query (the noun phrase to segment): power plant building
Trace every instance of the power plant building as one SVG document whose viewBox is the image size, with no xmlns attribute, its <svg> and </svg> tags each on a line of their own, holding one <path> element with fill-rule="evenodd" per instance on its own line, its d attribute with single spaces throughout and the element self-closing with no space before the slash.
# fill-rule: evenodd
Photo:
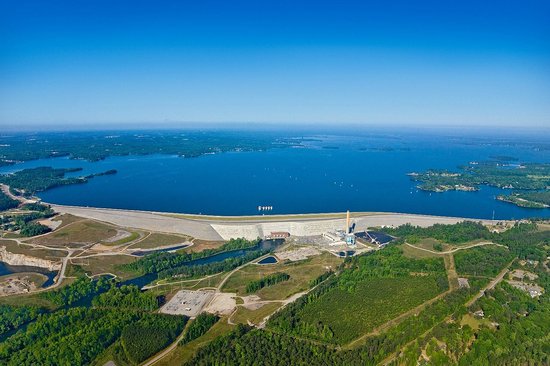
<svg viewBox="0 0 550 366">
<path fill-rule="evenodd" d="M 333 232 L 329 232 L 323 233 L 323 237 L 330 240 L 333 243 L 329 244 L 332 246 L 343 245 L 347 245 L 355 248 L 356 243 L 356 239 L 355 235 L 352 231 L 352 227 L 349 209 L 346 214 L 346 221 L 345 225 L 344 230 L 337 230 Z"/>
</svg>

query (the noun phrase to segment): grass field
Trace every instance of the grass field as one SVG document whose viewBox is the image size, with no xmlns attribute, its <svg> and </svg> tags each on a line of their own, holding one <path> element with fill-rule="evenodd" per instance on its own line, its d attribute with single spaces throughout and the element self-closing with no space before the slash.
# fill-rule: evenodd
<svg viewBox="0 0 550 366">
<path fill-rule="evenodd" d="M 3 304 L 15 306 L 37 306 L 46 308 L 52 310 L 56 308 L 56 305 L 45 299 L 39 296 L 39 294 L 28 295 L 26 294 L 19 295 L 15 295 L 0 297 L 0 303 Z"/>
<path fill-rule="evenodd" d="M 482 323 L 481 321 L 470 314 L 465 314 L 462 318 L 460 322 L 461 325 L 466 325 L 470 326 L 473 330 L 478 330 L 479 328 Z"/>
<path fill-rule="evenodd" d="M 5 246 L 8 251 L 15 254 L 22 254 L 39 258 L 51 260 L 58 260 L 58 259 L 66 256 L 66 252 L 57 250 L 53 250 L 38 248 L 34 248 L 30 246 L 24 245 L 19 245 L 16 241 L 10 240 L 0 239 L 0 246 Z"/>
<path fill-rule="evenodd" d="M 224 244 L 225 244 L 225 241 L 209 241 L 197 239 L 196 238 L 193 242 L 194 244 L 188 248 L 185 249 L 186 251 L 191 252 L 200 252 L 206 249 L 214 249 L 219 247 Z"/>
<path fill-rule="evenodd" d="M 495 326 L 490 320 L 486 318 L 482 319 L 477 318 L 470 314 L 465 314 L 462 318 L 460 322 L 461 325 L 466 325 L 470 326 L 473 330 L 477 330 L 482 326 L 489 328 L 494 330 Z"/>
<path fill-rule="evenodd" d="M 158 233 L 153 233 L 146 237 L 142 240 L 130 246 L 130 248 L 135 249 L 148 249 L 165 246 L 173 245 L 182 243 L 191 239 L 189 238 L 191 237 L 168 234 Z"/>
<path fill-rule="evenodd" d="M 209 331 L 202 336 L 190 342 L 183 346 L 180 345 L 172 352 L 155 364 L 155 366 L 164 366 L 181 365 L 190 360 L 198 349 L 204 347 L 213 340 L 218 337 L 228 333 L 235 327 L 227 323 L 227 318 L 221 318 Z"/>
<path fill-rule="evenodd" d="M 21 238 L 21 235 L 17 234 L 18 233 L 8 232 L 3 232 L 2 237 L 5 238 Z"/>
<path fill-rule="evenodd" d="M 441 256 L 441 254 L 431 253 L 420 249 L 414 248 L 408 245 L 401 245 L 400 247 L 402 248 L 404 256 L 409 258 L 418 259 L 430 258 L 439 257 Z"/>
<path fill-rule="evenodd" d="M 116 246 L 129 243 L 138 239 L 139 239 L 142 234 L 139 232 L 132 231 L 128 236 L 112 242 L 108 240 L 107 241 L 103 241 L 101 244 L 108 246 Z"/>
<path fill-rule="evenodd" d="M 103 241 L 117 234 L 117 230 L 112 226 L 91 220 L 82 220 L 68 225 L 49 234 L 38 238 L 30 239 L 32 243 L 54 246 L 77 246 L 83 243 L 95 243 Z"/>
<path fill-rule="evenodd" d="M 52 221 L 61 221 L 61 225 L 57 228 L 58 230 L 66 226 L 75 222 L 84 220 L 86 219 L 69 214 L 63 214 L 52 218 Z"/>
<path fill-rule="evenodd" d="M 242 306 L 239 306 L 236 311 L 231 317 L 232 322 L 237 323 L 248 324 L 248 320 L 249 321 L 257 325 L 257 324 L 261 323 L 264 318 L 269 315 L 276 311 L 280 306 L 281 308 L 281 303 L 266 303 L 261 307 L 254 310 L 248 309 Z"/>
<path fill-rule="evenodd" d="M 334 334 L 333 341 L 340 344 L 346 343 L 374 330 L 378 326 L 384 323 L 436 296 L 440 293 L 434 276 L 410 276 L 397 278 L 374 278 L 363 281 L 358 284 L 355 291 L 351 292 L 336 287 L 315 301 L 308 304 L 299 312 L 300 320 L 311 325 L 319 322 L 330 327 Z"/>
<path fill-rule="evenodd" d="M 431 238 L 425 238 L 421 239 L 417 242 L 413 244 L 417 247 L 425 249 L 435 251 L 439 251 L 436 249 L 437 245 L 441 245 L 442 250 L 440 251 L 445 251 L 453 249 L 454 247 L 448 244 L 442 242 L 438 240 Z"/>
<path fill-rule="evenodd" d="M 290 279 L 262 289 L 254 293 L 265 300 L 282 300 L 298 292 L 305 290 L 309 288 L 309 282 L 327 271 L 327 267 L 334 268 L 343 261 L 327 252 L 304 261 L 285 263 L 280 262 L 270 265 L 249 265 L 234 273 L 225 284 L 222 290 L 225 292 L 234 292 L 240 295 L 247 295 L 245 289 L 247 284 L 252 281 L 260 279 L 270 274 L 277 272 L 283 272 L 290 275 Z"/>
<path fill-rule="evenodd" d="M 198 279 L 194 280 L 182 280 L 186 282 L 184 282 L 180 279 L 174 279 L 171 281 L 161 280 L 156 283 L 164 285 L 156 287 L 160 289 L 163 292 L 176 292 L 183 289 L 197 290 L 203 288 L 210 288 L 217 287 L 221 281 L 227 273 L 223 272 L 207 278 Z"/>
<path fill-rule="evenodd" d="M 121 264 L 127 264 L 136 261 L 137 258 L 125 255 L 110 255 L 108 256 L 100 256 L 81 259 L 75 258 L 71 260 L 71 263 L 79 266 L 90 275 L 95 275 L 103 273 L 111 273 L 123 279 L 127 279 L 136 276 L 136 274 L 119 268 Z"/>
</svg>

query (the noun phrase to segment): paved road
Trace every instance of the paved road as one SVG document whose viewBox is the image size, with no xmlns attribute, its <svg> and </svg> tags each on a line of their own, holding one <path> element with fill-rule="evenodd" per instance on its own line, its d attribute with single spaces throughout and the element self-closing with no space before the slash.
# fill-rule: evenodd
<svg viewBox="0 0 550 366">
<path fill-rule="evenodd" d="M 16 200 L 22 203 L 30 203 L 35 202 L 34 200 L 30 200 L 23 197 L 13 195 L 10 191 L 8 186 L 4 184 L 0 184 L 0 189 L 3 193 L 9 197 L 14 200 Z"/>
<path fill-rule="evenodd" d="M 468 307 L 472 305 L 472 304 L 484 295 L 486 291 L 493 289 L 497 284 L 501 282 L 509 270 L 510 265 L 515 261 L 513 259 L 499 274 L 482 289 L 470 300 L 465 304 L 467 308 Z"/>
<path fill-rule="evenodd" d="M 436 251 L 424 248 L 419 247 L 408 243 L 404 243 L 410 247 L 428 252 L 439 255 L 450 254 L 451 254 L 460 250 L 463 250 L 476 247 L 488 245 L 494 245 L 504 247 L 506 246 L 499 244 L 491 242 L 480 242 L 482 243 L 478 243 L 466 246 L 461 246 L 448 251 Z"/>
</svg>

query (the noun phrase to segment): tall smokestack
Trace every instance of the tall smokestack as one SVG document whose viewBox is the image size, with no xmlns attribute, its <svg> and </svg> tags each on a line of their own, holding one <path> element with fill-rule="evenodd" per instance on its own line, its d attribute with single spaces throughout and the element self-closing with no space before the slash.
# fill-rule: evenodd
<svg viewBox="0 0 550 366">
<path fill-rule="evenodd" d="M 346 231 L 345 231 L 348 235 L 350 232 L 350 212 L 351 211 L 347 210 L 346 227 Z"/>
</svg>

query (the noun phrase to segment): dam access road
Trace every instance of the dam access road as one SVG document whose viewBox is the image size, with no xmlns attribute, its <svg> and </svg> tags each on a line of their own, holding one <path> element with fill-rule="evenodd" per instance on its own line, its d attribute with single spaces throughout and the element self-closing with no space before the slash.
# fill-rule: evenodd
<svg viewBox="0 0 550 366">
<path fill-rule="evenodd" d="M 321 235 L 326 232 L 345 228 L 345 213 L 307 214 L 252 216 L 220 216 L 192 215 L 173 213 L 84 207 L 68 206 L 51 204 L 52 208 L 57 212 L 105 222 L 124 227 L 178 234 L 190 235 L 195 238 L 205 240 L 228 240 L 232 238 L 243 237 L 247 239 L 253 239 L 266 236 L 275 231 L 284 231 L 296 236 L 308 236 Z M 444 224 L 454 224 L 461 221 L 468 220 L 480 221 L 490 226 L 498 221 L 450 217 L 395 213 L 374 213 L 362 212 L 352 214 L 352 222 L 359 228 L 387 226 L 397 226 L 409 223 L 416 226 L 426 227 L 437 223 Z"/>
</svg>

